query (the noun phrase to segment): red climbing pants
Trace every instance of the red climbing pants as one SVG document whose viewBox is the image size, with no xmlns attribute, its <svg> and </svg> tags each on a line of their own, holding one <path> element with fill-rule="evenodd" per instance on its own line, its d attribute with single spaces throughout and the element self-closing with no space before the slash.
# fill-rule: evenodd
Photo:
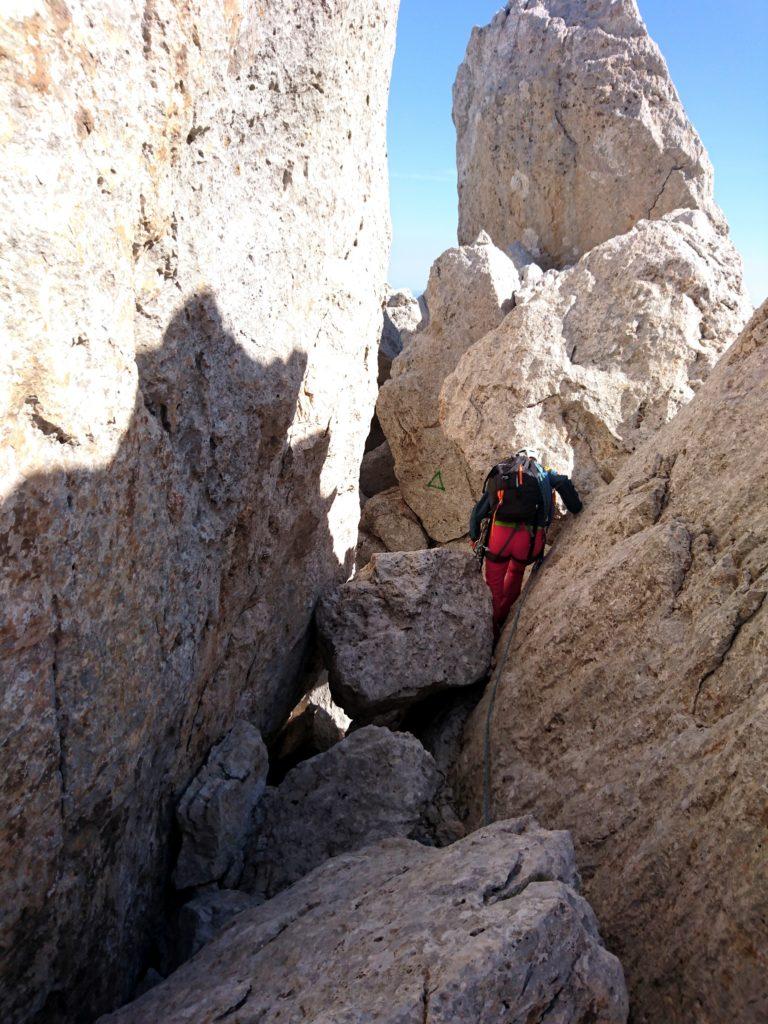
<svg viewBox="0 0 768 1024">
<path fill-rule="evenodd" d="M 522 588 L 524 575 L 527 564 L 541 554 L 545 543 L 545 530 L 539 529 L 532 547 L 530 533 L 524 526 L 506 526 L 495 522 L 492 527 L 488 544 L 488 551 L 503 558 L 503 561 L 496 562 L 487 558 L 485 564 L 485 578 L 492 595 L 494 624 L 498 629 L 506 619 L 512 606 L 519 596 Z"/>
</svg>

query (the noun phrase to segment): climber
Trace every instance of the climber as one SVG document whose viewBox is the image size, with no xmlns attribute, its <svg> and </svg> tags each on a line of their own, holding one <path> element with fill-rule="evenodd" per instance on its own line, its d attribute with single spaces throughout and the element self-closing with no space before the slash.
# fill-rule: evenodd
<svg viewBox="0 0 768 1024">
<path fill-rule="evenodd" d="M 494 634 L 496 640 L 512 606 L 520 595 L 526 567 L 543 557 L 547 531 L 554 513 L 553 489 L 559 493 L 569 513 L 579 514 L 583 506 L 576 489 L 569 477 L 541 467 L 539 453 L 532 449 L 522 449 L 505 461 L 493 467 L 486 478 L 482 496 L 473 509 L 470 520 L 470 536 L 473 546 L 486 560 L 486 581 L 492 594 Z"/>
</svg>

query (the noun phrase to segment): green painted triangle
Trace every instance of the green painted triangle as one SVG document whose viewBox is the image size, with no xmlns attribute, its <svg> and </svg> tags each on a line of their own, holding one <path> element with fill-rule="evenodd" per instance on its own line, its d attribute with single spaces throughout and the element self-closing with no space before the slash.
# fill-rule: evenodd
<svg viewBox="0 0 768 1024">
<path fill-rule="evenodd" d="M 426 487 L 445 492 L 446 489 L 444 485 L 441 471 L 437 471 Z"/>
</svg>

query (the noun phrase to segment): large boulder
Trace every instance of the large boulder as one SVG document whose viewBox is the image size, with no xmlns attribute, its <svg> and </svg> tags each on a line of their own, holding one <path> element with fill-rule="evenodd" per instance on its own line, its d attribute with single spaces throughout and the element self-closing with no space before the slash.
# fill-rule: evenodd
<svg viewBox="0 0 768 1024">
<path fill-rule="evenodd" d="M 296 766 L 277 788 L 269 788 L 255 816 L 255 828 L 245 854 L 245 868 L 239 887 L 267 899 L 287 887 L 329 858 L 388 838 L 413 834 L 435 798 L 442 779 L 433 759 L 415 737 L 370 725 L 351 734 L 333 748 Z"/>
<path fill-rule="evenodd" d="M 253 811 L 265 790 L 268 768 L 268 753 L 260 734 L 250 723 L 241 721 L 212 750 L 205 764 L 187 788 L 177 808 L 177 819 L 182 836 L 182 844 L 174 874 L 176 889 L 183 889 L 220 882 L 225 886 L 237 880 L 243 868 L 242 854 Z"/>
<path fill-rule="evenodd" d="M 630 230 L 641 218 L 657 218 L 677 208 L 702 208 L 724 229 L 722 215 L 713 203 L 713 172 L 702 143 L 685 114 L 660 51 L 648 35 L 634 0 L 510 0 L 486 27 L 474 29 L 454 86 L 453 118 L 456 126 L 459 200 L 459 242 L 468 243 L 485 229 L 501 249 L 521 242 L 539 262 L 560 267 L 573 262 L 600 243 Z"/>
<path fill-rule="evenodd" d="M 415 512 L 431 537 L 441 542 L 457 537 L 454 522 L 463 515 L 465 526 L 471 495 L 464 467 L 438 423 L 438 404 L 441 384 L 454 369 L 466 350 L 500 323 L 514 303 L 514 292 L 521 282 L 513 261 L 489 242 L 487 235 L 481 235 L 474 244 L 445 251 L 431 269 L 426 295 L 430 316 L 427 326 L 412 337 L 410 343 L 393 363 L 391 379 L 382 387 L 377 404 L 377 414 L 395 459 L 395 469 L 405 501 Z"/>
<path fill-rule="evenodd" d="M 359 520 L 357 477 L 373 406 L 389 233 L 385 119 L 397 0 L 289 5 L 273 0 L 120 0 L 3 3 L 0 18 L 0 318 L 0 461 L 3 497 L 0 512 L 0 820 L 7 824 L 0 839 L 0 1018 L 11 1021 L 88 1019 L 131 992 L 163 908 L 174 803 L 214 742 L 241 716 L 270 733 L 296 703 L 295 676 L 318 591 L 348 574 Z"/>
<path fill-rule="evenodd" d="M 610 947 L 621 956 L 631 988 L 634 1018 L 639 1022 L 737 1021 L 752 1024 L 768 1019 L 768 888 L 766 884 L 768 665 L 768 306 L 766 302 L 690 405 L 629 460 L 612 484 L 563 534 L 523 608 L 514 653 L 502 670 L 491 730 L 492 798 L 496 818 L 534 809 L 548 824 L 572 830 L 589 897 L 599 916 Z M 487 703 L 485 697 L 468 726 L 456 783 L 473 821 L 481 820 Z"/>
<path fill-rule="evenodd" d="M 379 1024 L 496 1024 L 500 1022 L 625 1024 L 629 1007 L 620 963 L 602 945 L 595 916 L 580 895 L 571 842 L 567 833 L 543 831 L 530 821 L 497 824 L 440 851 L 399 838 L 333 859 L 269 902 L 242 914 L 192 960 L 141 999 L 104 1019 L 99 1024 L 196 1024 L 228 1018 L 273 1024 L 300 1019 L 329 1024 L 375 1021 Z"/>
<path fill-rule="evenodd" d="M 471 685 L 483 677 L 489 665 L 492 650 L 491 595 L 470 553 L 437 548 L 423 551 L 379 554 L 351 581 L 324 594 L 318 607 L 318 628 L 329 662 L 329 679 L 334 700 L 353 717 L 367 718 L 410 704 L 440 690 Z"/>
<path fill-rule="evenodd" d="M 738 252 L 700 211 L 679 211 L 656 221 L 642 221 L 630 231 L 598 246 L 567 271 L 549 273 L 500 325 L 467 352 L 442 388 L 440 418 L 443 431 L 461 454 L 476 494 L 489 466 L 524 445 L 540 447 L 557 470 L 573 473 L 577 485 L 587 492 L 611 480 L 626 457 L 690 400 L 715 363 L 743 326 L 749 311 Z M 465 530 L 465 518 L 457 516 L 452 529 L 458 533 Z"/>
</svg>

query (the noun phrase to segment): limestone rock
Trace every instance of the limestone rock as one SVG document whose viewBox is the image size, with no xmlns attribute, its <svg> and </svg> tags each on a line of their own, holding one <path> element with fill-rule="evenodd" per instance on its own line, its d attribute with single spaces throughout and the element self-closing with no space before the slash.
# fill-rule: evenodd
<svg viewBox="0 0 768 1024">
<path fill-rule="evenodd" d="M 713 171 L 702 143 L 685 114 L 660 51 L 648 35 L 634 0 L 510 0 L 486 27 L 474 29 L 454 86 L 453 118 L 456 126 L 459 200 L 459 242 L 468 243 L 484 228 L 502 249 L 520 242 L 539 262 L 560 267 L 572 263 L 600 243 L 630 230 L 640 219 L 660 217 L 678 208 L 701 208 L 724 230 L 724 221 L 713 200 Z"/>
<path fill-rule="evenodd" d="M 390 839 L 370 848 L 333 859 L 276 898 L 238 917 L 229 928 L 157 989 L 100 1022 L 104 1024 L 197 1024 L 230 1016 L 269 1024 L 304 1019 L 325 1024 L 375 1021 L 379 1024 L 459 1024 L 496 1024 L 500 1021 L 624 1024 L 629 1010 L 621 965 L 601 944 L 595 915 L 575 890 L 578 884 L 570 838 L 564 832 L 547 832 L 528 821 L 497 824 L 440 851 L 401 839 Z"/>
<path fill-rule="evenodd" d="M 283 721 L 298 697 L 294 684 L 317 594 L 329 581 L 349 575 L 359 517 L 357 478 L 374 399 L 389 232 L 385 132 L 389 69 L 394 45 L 396 0 L 291 5 L 278 2 L 32 0 L 2 5 L 0 17 L 0 251 L 0 563 L 0 670 L 4 743 L 0 743 L 0 907 L 0 1019 L 22 1022 L 43 1013 L 47 1023 L 90 1018 L 127 996 L 144 966 L 146 936 L 159 924 L 168 874 L 168 841 L 176 800 L 214 742 L 242 717 L 269 733 Z"/>
<path fill-rule="evenodd" d="M 417 331 L 426 324 L 428 317 L 426 301 L 423 297 L 417 299 L 406 288 L 391 293 L 385 302 L 383 314 L 383 326 L 379 350 L 379 369 L 378 382 L 380 387 L 390 377 L 392 360 L 402 351 L 404 341 L 408 335 Z"/>
<path fill-rule="evenodd" d="M 361 530 L 381 541 L 387 551 L 414 551 L 428 548 L 428 539 L 416 516 L 404 501 L 399 488 L 395 487 L 374 496 L 364 505 L 361 520 Z"/>
<path fill-rule="evenodd" d="M 278 787 L 269 789 L 257 813 L 254 833 L 248 845 L 240 888 L 268 898 L 290 885 L 329 858 L 390 837 L 407 836 L 414 832 L 436 794 L 442 778 L 433 760 L 415 737 L 370 725 L 349 735 L 332 749 L 296 766 Z"/>
<path fill-rule="evenodd" d="M 364 718 L 406 706 L 437 691 L 474 684 L 484 676 L 489 664 L 492 645 L 490 593 L 470 553 L 439 549 L 376 555 L 354 580 L 323 594 L 318 609 L 318 628 L 329 659 L 329 678 L 333 697 L 351 716 Z"/>
<path fill-rule="evenodd" d="M 232 918 L 246 910 L 258 905 L 262 902 L 256 896 L 237 890 L 218 889 L 201 893 L 181 907 L 178 914 L 176 944 L 176 963 L 181 964 L 188 960 L 213 938 Z"/>
<path fill-rule="evenodd" d="M 599 916 L 610 947 L 620 954 L 630 984 L 634 1019 L 640 1022 L 736 1021 L 755 1024 L 768 1018 L 765 958 L 768 953 L 768 889 L 766 885 L 766 741 L 768 737 L 768 419 L 768 303 L 761 308 L 691 404 L 628 461 L 611 486 L 565 531 L 523 609 L 518 632 L 523 636 L 501 678 L 491 736 L 495 816 L 533 810 L 554 827 L 571 829 L 586 882 L 586 893 Z M 475 822 L 481 799 L 486 702 L 484 698 L 471 721 L 457 778 Z"/>
<path fill-rule="evenodd" d="M 394 456 L 396 473 L 404 499 L 419 518 L 429 535 L 440 543 L 457 537 L 456 519 L 463 517 L 465 533 L 467 510 L 472 498 L 464 467 L 438 423 L 438 400 L 442 382 L 454 369 L 466 350 L 500 323 L 514 303 L 513 295 L 520 282 L 512 260 L 489 242 L 487 235 L 481 235 L 474 244 L 444 252 L 432 267 L 426 294 L 430 317 L 427 327 L 419 332 L 392 365 L 392 379 L 381 389 L 376 411 Z"/>
<path fill-rule="evenodd" d="M 370 499 L 381 492 L 397 486 L 397 478 L 395 473 L 394 460 L 389 444 L 385 439 L 381 444 L 371 450 L 366 452 L 362 459 L 360 475 L 360 489 L 363 495 Z"/>
<path fill-rule="evenodd" d="M 236 881 L 242 870 L 242 853 L 253 810 L 264 793 L 269 764 L 267 750 L 259 732 L 248 722 L 240 721 L 212 750 L 206 762 L 186 790 L 177 808 L 177 818 L 182 834 L 182 845 L 174 873 L 174 884 L 178 890 L 220 881 L 225 885 Z"/>
<path fill-rule="evenodd" d="M 553 468 L 573 473 L 574 481 L 586 493 L 611 480 L 629 453 L 670 419 L 693 395 L 725 348 L 732 342 L 748 317 L 748 302 L 741 278 L 741 260 L 733 247 L 700 211 L 679 211 L 656 221 L 642 221 L 632 230 L 597 247 L 567 271 L 549 272 L 523 304 L 517 306 L 498 328 L 471 348 L 441 388 L 440 425 L 465 462 L 476 494 L 490 465 L 524 445 L 540 448 Z M 467 510 L 456 516 L 454 530 L 464 532 Z"/>
</svg>

